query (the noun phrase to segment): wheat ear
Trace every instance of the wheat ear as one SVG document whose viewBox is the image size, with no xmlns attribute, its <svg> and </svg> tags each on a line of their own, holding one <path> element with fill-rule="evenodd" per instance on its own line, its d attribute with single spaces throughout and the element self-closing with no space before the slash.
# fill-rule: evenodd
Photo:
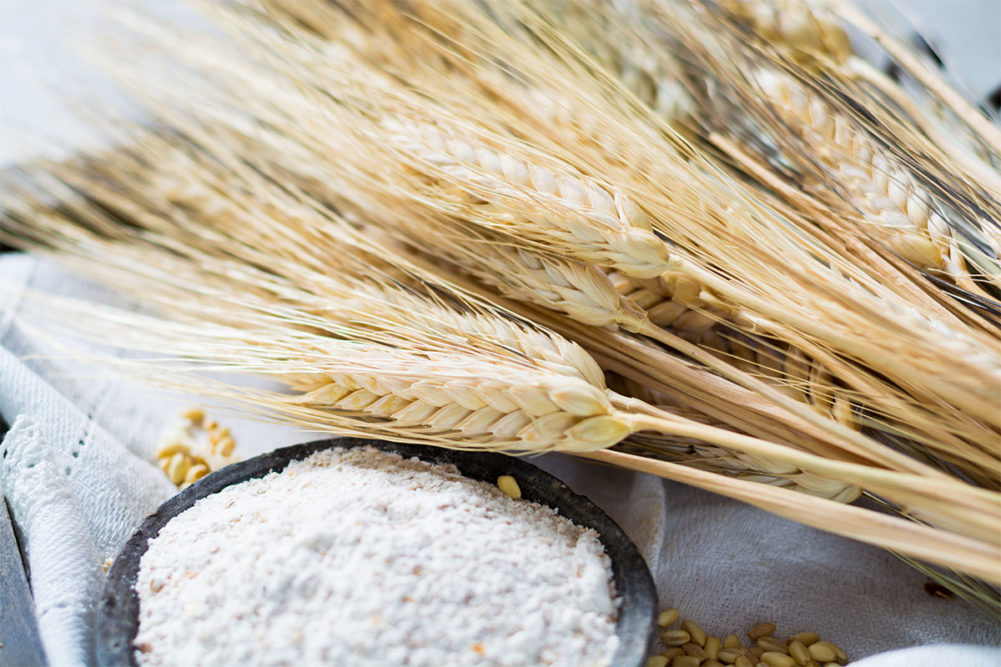
<svg viewBox="0 0 1001 667">
<path fill-rule="evenodd" d="M 840 20 L 823 0 L 724 0 L 719 4 L 734 16 L 751 27 L 764 40 L 783 51 L 800 64 L 809 65 L 818 57 L 839 62 L 850 56 L 853 52 L 849 37 Z"/>
<path fill-rule="evenodd" d="M 469 265 L 477 268 L 484 279 L 522 297 L 591 324 L 603 325 L 618 322 L 632 329 L 643 328 L 643 313 L 618 296 L 600 270 L 572 261 L 533 253 L 473 235 L 457 238 L 458 228 L 444 227 L 424 229 L 420 236 Z M 286 245 L 303 266 L 317 266 L 321 271 L 327 265 L 319 255 L 315 263 L 308 253 L 323 240 L 317 237 L 306 244 L 292 244 L 280 226 L 271 231 L 270 214 L 305 224 L 310 212 L 285 199 L 281 207 L 265 181 L 255 181 L 228 189 L 213 172 L 148 137 L 147 141 L 160 157 L 152 182 L 166 188 L 168 199 L 187 211 L 200 210 L 209 215 L 197 228 L 201 234 L 214 227 L 246 238 L 244 249 L 268 244 L 273 252 L 285 252 Z M 52 165 L 80 191 L 89 191 L 93 197 L 104 197 L 104 205 L 117 209 L 128 203 L 119 194 L 102 189 L 107 178 L 124 185 L 144 170 L 142 163 L 119 157 L 121 168 L 118 172 L 103 167 L 108 161 L 97 162 L 102 174 L 94 179 L 82 178 L 71 170 Z M 403 313 L 412 318 L 430 310 L 426 302 L 403 303 L 399 294 L 394 299 L 394 310 L 380 310 L 380 317 L 386 321 Z M 577 357 L 577 369 L 587 366 L 578 347 L 570 345 L 550 355 L 552 360 Z M 257 205 L 238 194 L 249 189 L 274 202 L 270 206 Z M 405 226 L 405 238 L 418 232 L 417 218 L 412 213 L 396 224 Z M 240 249 L 248 262 L 276 266 L 276 257 L 259 256 Z M 133 195 L 138 201 L 146 197 L 158 198 L 157 191 L 140 188 Z M 92 250 L 97 255 L 122 257 L 124 250 Z M 445 322 L 448 314 L 431 308 L 433 322 Z M 515 338 L 504 337 L 506 347 L 523 350 Z M 165 298 L 165 303 L 191 292 L 189 287 Z M 225 237 L 205 236 L 204 243 L 224 243 Z M 356 294 L 366 295 L 370 287 L 363 284 L 353 286 Z M 387 303 L 388 297 L 383 294 L 370 302 L 366 309 L 373 310 L 371 303 Z M 364 295 L 359 303 L 351 307 L 354 312 L 366 310 Z M 383 208 L 388 214 L 399 213 L 403 207 L 392 205 Z M 342 227 L 340 233 L 345 242 L 351 240 L 350 230 Z M 268 284 L 267 276 L 257 276 L 249 283 Z M 310 280 L 319 287 L 325 283 L 322 276 L 315 276 Z M 591 362 L 590 380 L 601 376 Z M 320 246 L 325 253 L 337 253 L 337 248 Z M 539 345 L 532 353 L 535 359 L 546 346 Z M 242 171 L 243 178 L 252 178 L 254 172 Z M 338 298 L 342 308 L 348 303 L 343 296 Z M 718 452 L 716 458 L 723 462 L 728 457 Z M 730 467 L 745 465 L 734 460 Z M 147 288 L 140 291 L 149 300 Z M 161 223 L 147 223 L 161 229 Z M 250 230 L 258 237 L 246 237 Z M 247 227 L 251 220 L 257 221 L 253 227 Z"/>
<path fill-rule="evenodd" d="M 534 200 L 506 199 L 503 205 L 482 206 L 482 202 L 470 201 L 469 195 L 479 192 L 487 198 L 491 196 L 490 189 L 477 184 L 475 179 L 450 177 L 447 173 L 437 172 L 446 187 L 436 186 L 434 180 L 436 175 L 433 168 L 429 169 L 428 163 L 415 159 L 408 163 L 425 173 L 423 177 L 417 180 L 393 182 L 392 190 L 416 190 L 415 200 L 443 209 L 446 214 L 463 216 L 485 226 L 504 232 L 515 242 L 520 238 L 527 244 L 542 244 L 554 250 L 566 250 L 574 246 L 563 238 L 564 244 L 554 243 L 552 237 L 544 237 L 532 217 L 540 212 Z M 801 407 L 806 408 L 797 414 L 822 429 L 831 428 L 830 420 L 825 421 L 807 406 L 803 406 L 774 388 L 760 382 L 752 383 L 745 374 L 740 374 L 742 384 L 760 391 L 765 395 L 794 411 Z M 650 334 L 717 370 L 728 377 L 737 377 L 735 369 L 700 349 L 682 345 L 655 327 Z M 279 125 L 287 130 L 292 138 L 299 138 L 308 143 L 329 140 L 330 132 L 313 137 L 300 134 L 303 126 L 317 126 L 316 118 L 330 116 L 333 109 L 318 106 L 316 117 L 304 118 L 295 117 L 291 123 L 284 117 L 279 118 Z M 680 263 L 688 276 L 696 276 L 702 281 L 710 280 L 715 282 L 714 290 L 721 294 L 728 294 L 738 301 L 749 298 L 743 291 L 696 265 L 687 265 L 682 259 Z M 811 317 L 796 317 L 795 326 L 823 339 L 827 338 L 844 349 L 857 348 L 857 341 L 831 338 L 829 327 L 818 327 L 816 320 Z M 390 159 L 375 160 L 373 165 L 363 165 L 370 179 L 386 179 L 386 168 L 394 169 L 399 153 L 389 154 Z M 354 170 L 355 165 L 341 165 L 323 155 L 315 155 L 308 161 L 312 164 L 318 163 L 331 168 L 331 174 L 341 176 Z M 789 315 L 758 299 L 754 308 L 778 320 L 789 319 Z M 380 139 L 385 137 L 386 127 L 378 127 L 379 133 L 364 136 L 366 145 L 376 153 L 380 152 L 380 141 L 371 142 L 371 138 Z M 500 138 L 487 132 L 478 134 L 473 130 L 472 135 L 482 139 L 486 137 L 505 146 L 509 146 Z M 574 211 L 552 210 L 555 206 L 548 206 L 550 215 L 574 217 Z M 839 437 L 851 439 L 856 435 L 838 431 Z M 460 183 L 461 197 L 456 197 L 454 192 L 456 183 Z M 529 239 L 523 239 L 520 235 L 527 228 Z M 379 113 L 392 117 L 391 108 Z M 406 118 L 404 110 L 400 108 L 396 112 Z M 595 259 L 607 262 L 607 257 L 600 256 Z M 259 99 L 255 99 L 257 107 L 264 103 Z M 429 185 L 425 178 L 429 175 L 433 178 Z M 417 123 L 433 124 L 426 119 Z M 864 448 L 862 443 L 856 442 L 857 447 Z M 431 115 L 425 103 L 426 115 Z M 304 98 L 305 103 L 311 101 Z"/>
<path fill-rule="evenodd" d="M 792 78 L 773 70 L 761 69 L 753 77 L 767 103 L 802 141 L 815 148 L 817 157 L 846 191 L 850 202 L 860 213 L 863 227 L 915 265 L 946 276 L 965 289 L 982 292 L 971 279 L 955 233 L 937 210 L 933 198 L 910 174 L 847 118 L 836 112 Z"/>
<path fill-rule="evenodd" d="M 653 300 L 629 307 L 628 299 L 616 298 L 613 285 L 601 274 L 575 262 L 508 246 L 497 239 L 491 241 L 457 223 L 417 223 L 413 209 L 402 219 L 393 218 L 393 210 L 405 210 L 399 203 L 388 202 L 384 210 L 400 238 L 419 247 L 431 248 L 509 296 L 541 305 L 549 310 L 567 314 L 590 325 L 615 324 L 658 340 L 705 364 L 741 385 L 753 388 L 814 426 L 827 431 L 844 451 L 873 453 L 874 442 L 851 431 L 859 427 L 852 397 L 857 394 L 841 388 L 831 381 L 822 364 L 798 352 L 778 353 L 791 348 L 780 343 L 748 342 L 740 338 L 739 350 L 749 363 L 733 363 L 736 356 L 726 347 L 727 358 L 714 358 L 708 351 L 720 352 L 720 347 L 703 349 L 652 324 L 637 305 L 649 307 Z M 722 312 L 708 313 L 695 310 L 715 301 L 674 276 L 667 277 L 648 289 L 670 285 L 678 301 L 671 306 L 687 312 L 685 319 L 696 329 L 694 338 L 705 334 L 705 324 L 715 325 Z M 572 334 L 579 340 L 588 341 L 594 338 L 594 330 L 582 330 Z M 693 337 L 693 331 L 681 331 L 682 336 Z M 663 298 L 646 290 L 655 299 Z"/>
<path fill-rule="evenodd" d="M 485 143 L 429 124 L 392 124 L 392 138 L 410 164 L 420 167 L 469 193 L 502 205 L 502 214 L 490 219 L 493 225 L 552 243 L 585 261 L 614 267 L 626 274 L 646 278 L 657 277 L 671 266 L 667 246 L 651 231 L 649 217 L 624 193 L 584 176 L 571 167 L 533 151 L 525 155 L 495 150 Z M 523 216 L 513 217 L 512 212 L 525 211 Z"/>
</svg>

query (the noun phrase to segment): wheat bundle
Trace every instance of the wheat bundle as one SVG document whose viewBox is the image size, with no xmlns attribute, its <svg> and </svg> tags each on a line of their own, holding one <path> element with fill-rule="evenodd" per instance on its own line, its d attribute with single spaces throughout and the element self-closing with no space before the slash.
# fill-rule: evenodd
<svg viewBox="0 0 1001 667">
<path fill-rule="evenodd" d="M 556 18 L 564 3 L 435 3 L 213 2 L 196 3 L 231 41 L 187 27 L 184 50 L 173 52 L 177 28 L 136 17 L 125 21 L 136 57 L 103 62 L 146 106 L 146 128 L 116 119 L 103 123 L 117 149 L 72 161 L 27 165 L 6 179 L 0 192 L 3 226 L 19 244 L 54 255 L 135 296 L 153 315 L 131 313 L 38 296 L 49 331 L 68 319 L 83 318 L 76 332 L 155 355 L 123 362 L 92 351 L 104 363 L 176 388 L 212 393 L 256 413 L 329 432 L 521 452 L 561 450 L 697 485 L 833 532 L 861 539 L 977 579 L 938 573 L 990 608 L 998 585 L 1001 434 L 996 388 L 1001 380 L 1001 337 L 992 322 L 928 283 L 920 270 L 934 270 L 987 303 L 995 298 L 987 260 L 992 195 L 961 169 L 947 188 L 929 189 L 910 162 L 879 161 L 880 135 L 811 102 L 797 114 L 796 98 L 734 74 L 733 61 L 747 61 L 796 75 L 830 104 L 838 77 L 813 84 L 815 72 L 850 59 L 829 17 L 806 19 L 791 27 L 727 2 L 724 7 L 782 50 L 782 35 L 799 51 L 819 29 L 823 50 L 786 62 L 721 36 L 697 50 L 667 19 L 677 14 L 651 2 L 613 10 L 596 1 L 580 4 L 564 31 Z M 717 122 L 735 109 L 710 103 L 703 91 L 712 82 L 756 101 L 726 135 Z M 255 390 L 201 376 L 222 368 L 277 380 L 277 388 Z M 693 36 L 710 32 L 722 19 L 693 5 L 683 11 Z M 859 223 L 865 206 L 897 206 L 906 223 Z M 898 122 L 895 132 L 911 132 L 924 167 L 936 139 Z M 810 193 L 794 193 L 783 157 L 816 184 Z M 880 501 L 898 517 L 844 504 L 862 493 Z M 839 151 L 810 155 L 813 127 Z M 957 115 L 985 147 L 992 141 L 962 108 Z M 770 133 L 779 150 L 770 153 L 743 129 Z M 869 173 L 846 161 L 868 151 Z"/>
</svg>

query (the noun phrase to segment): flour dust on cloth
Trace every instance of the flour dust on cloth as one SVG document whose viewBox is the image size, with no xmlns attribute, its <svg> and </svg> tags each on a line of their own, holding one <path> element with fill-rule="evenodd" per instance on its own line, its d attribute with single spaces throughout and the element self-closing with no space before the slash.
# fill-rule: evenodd
<svg viewBox="0 0 1001 667">
<path fill-rule="evenodd" d="M 26 544 L 42 640 L 52 665 L 88 664 L 93 640 L 89 622 L 103 577 L 101 563 L 114 555 L 146 514 L 175 491 L 150 462 L 157 438 L 183 406 L 200 402 L 196 397 L 169 398 L 151 389 L 96 376 L 95 371 L 44 351 L 17 326 L 24 289 L 113 301 L 108 293 L 64 271 L 50 261 L 26 255 L 0 254 L 0 414 L 13 426 L 3 444 L 0 480 Z M 734 501 L 648 476 L 587 463 L 562 455 L 550 454 L 529 459 L 602 507 L 632 537 L 650 566 L 663 606 L 676 606 L 711 633 L 740 632 L 763 620 L 774 621 L 783 635 L 813 629 L 843 647 L 855 659 L 906 646 L 940 644 L 1001 645 L 1001 627 L 962 602 L 931 597 L 923 589 L 924 577 L 886 552 L 787 521 Z M 316 434 L 226 416 L 242 457 L 317 438 Z M 923 646 L 906 653 L 910 665 L 1001 665 L 1001 650 L 979 647 Z M 903 664 L 894 652 L 862 661 L 864 667 L 893 667 Z"/>
</svg>

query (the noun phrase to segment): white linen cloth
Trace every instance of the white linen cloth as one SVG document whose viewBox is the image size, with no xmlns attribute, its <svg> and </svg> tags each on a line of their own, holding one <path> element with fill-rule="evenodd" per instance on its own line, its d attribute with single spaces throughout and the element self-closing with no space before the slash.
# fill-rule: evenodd
<svg viewBox="0 0 1001 667">
<path fill-rule="evenodd" d="M 727 499 L 652 477 L 590 464 L 561 455 L 546 455 L 533 460 L 605 509 L 635 541 L 651 568 L 663 606 L 677 606 L 712 634 L 741 633 L 761 620 L 774 621 L 782 635 L 811 630 L 842 646 L 853 659 L 900 647 L 924 644 L 980 644 L 986 646 L 930 646 L 905 654 L 907 665 L 1001 665 L 1001 627 L 962 602 L 927 595 L 921 575 L 884 551 L 808 528 Z M 24 536 L 42 639 L 52 665 L 86 665 L 92 642 L 90 621 L 103 576 L 100 564 L 115 554 L 144 516 L 174 491 L 150 460 L 159 435 L 182 407 L 198 399 L 169 398 L 151 390 L 103 378 L 86 368 L 41 348 L 18 327 L 17 316 L 24 308 L 23 289 L 107 298 L 106 294 L 48 261 L 21 254 L 0 255 L 0 414 L 13 426 L 0 448 L 0 482 Z M 243 457 L 319 437 L 313 434 L 226 416 Z M 894 653 L 858 663 L 872 667 L 906 664 Z"/>
</svg>

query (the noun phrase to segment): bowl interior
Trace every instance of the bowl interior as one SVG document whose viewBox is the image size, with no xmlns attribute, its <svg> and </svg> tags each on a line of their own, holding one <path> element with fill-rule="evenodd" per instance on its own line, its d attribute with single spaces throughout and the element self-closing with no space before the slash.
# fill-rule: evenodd
<svg viewBox="0 0 1001 667">
<path fill-rule="evenodd" d="M 292 461 L 305 458 L 315 452 L 337 446 L 345 448 L 371 446 L 407 457 L 417 457 L 427 462 L 453 464 L 465 477 L 494 483 L 499 475 L 513 475 L 521 487 L 523 498 L 552 507 L 576 524 L 595 529 L 611 561 L 614 585 L 621 602 L 616 630 L 620 642 L 612 664 L 622 666 L 643 665 L 654 633 L 657 598 L 650 572 L 635 546 L 616 523 L 586 497 L 576 494 L 556 478 L 521 459 L 500 454 L 451 450 L 435 447 L 350 438 L 338 438 L 283 448 L 226 467 L 203 478 L 167 501 L 146 519 L 126 544 L 109 571 L 96 616 L 96 658 L 99 665 L 135 665 L 132 643 L 137 633 L 139 604 L 134 588 L 140 560 L 149 542 L 169 520 L 187 509 L 200 499 L 233 484 L 282 470 Z"/>
</svg>

